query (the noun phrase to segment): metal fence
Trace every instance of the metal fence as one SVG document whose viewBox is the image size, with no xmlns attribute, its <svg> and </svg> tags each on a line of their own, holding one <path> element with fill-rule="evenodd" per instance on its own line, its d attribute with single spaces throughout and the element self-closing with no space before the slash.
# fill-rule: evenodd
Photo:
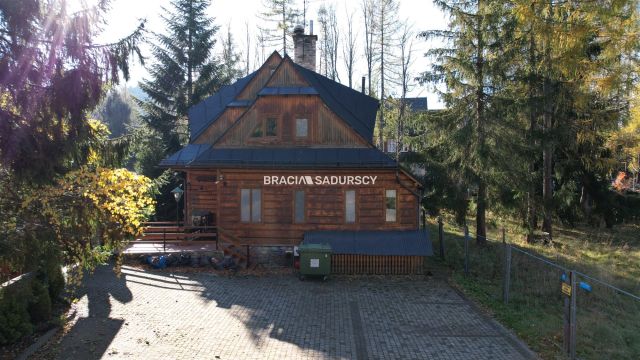
<svg viewBox="0 0 640 360">
<path fill-rule="evenodd" d="M 603 273 L 596 276 L 575 270 L 559 256 L 555 260 L 509 242 L 503 231 L 501 240 L 488 239 L 486 246 L 477 246 L 474 235 L 465 228 L 462 236 L 445 233 L 440 221 L 437 237 L 436 253 L 461 274 L 462 281 L 473 283 L 481 286 L 483 295 L 500 307 L 503 313 L 510 317 L 510 322 L 520 322 L 518 328 L 527 328 L 530 336 L 539 338 L 546 346 L 554 348 L 550 353 L 565 353 L 569 359 L 640 359 L 640 297 L 622 288 L 620 282 L 637 285 L 637 279 L 616 279 Z"/>
</svg>

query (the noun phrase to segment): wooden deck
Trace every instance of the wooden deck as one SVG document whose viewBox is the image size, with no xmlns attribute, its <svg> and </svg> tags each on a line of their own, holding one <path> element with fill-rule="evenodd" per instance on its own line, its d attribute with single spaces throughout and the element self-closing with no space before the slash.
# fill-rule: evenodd
<svg viewBox="0 0 640 360">
<path fill-rule="evenodd" d="M 126 255 L 152 255 L 168 253 L 195 252 L 209 252 L 217 250 L 217 246 L 216 241 L 201 241 L 167 242 L 166 245 L 161 241 L 131 241 L 125 248 L 123 252 Z"/>
<path fill-rule="evenodd" d="M 143 237 L 127 244 L 123 252 L 126 255 L 150 255 L 187 252 L 200 252 L 221 251 L 226 255 L 232 256 L 239 264 L 245 266 L 249 265 L 249 246 L 241 243 L 241 239 L 231 232 L 215 226 L 182 226 L 175 222 L 145 222 Z"/>
</svg>

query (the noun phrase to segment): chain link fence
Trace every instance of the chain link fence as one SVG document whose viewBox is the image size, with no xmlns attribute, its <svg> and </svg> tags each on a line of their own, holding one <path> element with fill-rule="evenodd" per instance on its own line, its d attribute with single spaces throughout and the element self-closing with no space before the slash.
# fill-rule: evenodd
<svg viewBox="0 0 640 360">
<path fill-rule="evenodd" d="M 558 254 L 556 258 L 551 258 L 509 242 L 503 231 L 502 240 L 487 238 L 486 244 L 481 246 L 476 243 L 476 236 L 467 230 L 443 232 L 444 224 L 440 223 L 434 240 L 436 252 L 454 271 L 457 280 L 494 311 L 497 317 L 518 331 L 525 340 L 536 342 L 539 352 L 550 355 L 565 354 L 570 359 L 640 359 L 640 297 L 625 289 L 638 289 L 638 279 L 619 279 L 605 273 L 592 274 L 576 271 Z"/>
</svg>

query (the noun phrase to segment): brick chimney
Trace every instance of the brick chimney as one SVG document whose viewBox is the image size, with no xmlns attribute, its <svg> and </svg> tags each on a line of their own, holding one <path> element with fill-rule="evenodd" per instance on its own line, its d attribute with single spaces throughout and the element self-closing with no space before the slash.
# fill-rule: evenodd
<svg viewBox="0 0 640 360">
<path fill-rule="evenodd" d="M 310 35 L 304 35 L 304 27 L 301 25 L 297 25 L 294 29 L 292 37 L 294 42 L 294 62 L 310 70 L 315 71 L 316 69 L 316 49 L 317 35 L 313 35 L 313 21 L 310 21 Z"/>
</svg>

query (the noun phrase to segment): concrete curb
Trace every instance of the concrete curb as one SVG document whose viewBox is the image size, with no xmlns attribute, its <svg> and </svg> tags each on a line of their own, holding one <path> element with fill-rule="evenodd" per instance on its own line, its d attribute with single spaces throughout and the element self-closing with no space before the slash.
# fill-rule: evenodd
<svg viewBox="0 0 640 360">
<path fill-rule="evenodd" d="M 32 356 L 45 344 L 62 328 L 58 326 L 49 330 L 45 334 L 38 338 L 38 340 L 27 348 L 21 354 L 16 357 L 16 360 L 27 360 Z"/>
</svg>

